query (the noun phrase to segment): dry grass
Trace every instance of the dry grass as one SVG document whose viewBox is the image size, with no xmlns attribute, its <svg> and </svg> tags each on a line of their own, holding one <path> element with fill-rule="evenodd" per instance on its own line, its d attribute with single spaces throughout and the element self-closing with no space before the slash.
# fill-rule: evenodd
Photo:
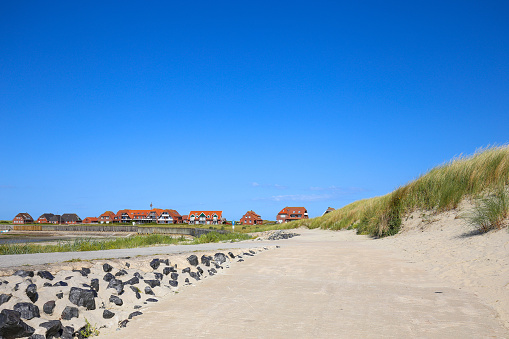
<svg viewBox="0 0 509 339">
<path fill-rule="evenodd" d="M 401 224 L 401 220 L 404 215 L 417 209 L 439 212 L 455 209 L 464 198 L 480 198 L 485 192 L 492 191 L 509 184 L 509 146 L 504 146 L 481 149 L 471 156 L 460 156 L 447 163 L 437 167 L 413 181 L 384 196 L 357 201 L 322 217 L 294 222 L 292 227 L 306 226 L 312 228 L 320 227 L 330 229 L 357 228 L 360 233 L 378 236 L 384 236 L 396 234 Z"/>
</svg>

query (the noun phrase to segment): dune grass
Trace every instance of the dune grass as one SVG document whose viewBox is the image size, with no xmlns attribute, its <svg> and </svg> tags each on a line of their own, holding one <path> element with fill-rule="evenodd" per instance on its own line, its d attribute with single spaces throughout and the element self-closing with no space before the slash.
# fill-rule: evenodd
<svg viewBox="0 0 509 339">
<path fill-rule="evenodd" d="M 182 244 L 195 244 L 211 242 L 228 241 L 232 240 L 236 241 L 250 239 L 247 235 L 235 233 L 220 234 L 212 232 L 195 239 L 191 242 L 184 237 L 174 237 L 160 234 L 138 235 L 129 237 L 119 238 L 112 240 L 94 240 L 90 238 L 78 239 L 71 241 L 63 241 L 59 242 L 55 245 L 41 245 L 25 243 L 21 244 L 8 244 L 0 245 L 0 255 L 15 254 L 45 253 L 58 252 L 71 252 L 90 251 L 129 248 L 145 247 L 155 245 Z"/>
<path fill-rule="evenodd" d="M 481 149 L 471 156 L 460 156 L 447 163 L 434 168 L 417 179 L 384 196 L 357 201 L 321 217 L 289 223 L 294 227 L 305 226 L 311 228 L 341 229 L 348 228 L 357 228 L 359 233 L 377 236 L 387 236 L 395 234 L 400 230 L 401 220 L 404 215 L 417 209 L 439 212 L 455 209 L 464 198 L 479 198 L 488 193 L 506 187 L 509 183 L 509 146 L 503 146 Z"/>
</svg>

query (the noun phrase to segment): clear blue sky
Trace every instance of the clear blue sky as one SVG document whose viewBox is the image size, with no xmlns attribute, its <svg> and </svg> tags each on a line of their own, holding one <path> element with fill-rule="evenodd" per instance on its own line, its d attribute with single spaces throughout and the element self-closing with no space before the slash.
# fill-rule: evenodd
<svg viewBox="0 0 509 339">
<path fill-rule="evenodd" d="M 0 153 L 4 164 L 0 168 L 0 219 L 11 219 L 19 212 L 28 212 L 36 219 L 41 213 L 76 213 L 83 218 L 122 208 L 148 209 L 151 202 L 158 208 L 173 208 L 185 215 L 192 209 L 223 210 L 227 219 L 238 219 L 250 208 L 271 221 L 284 206 L 305 206 L 313 218 L 330 206 L 337 208 L 359 199 L 385 194 L 460 153 L 471 154 L 480 146 L 509 142 L 509 5 L 508 1 L 255 1 L 138 1 L 1 1 L 0 6 Z"/>
</svg>

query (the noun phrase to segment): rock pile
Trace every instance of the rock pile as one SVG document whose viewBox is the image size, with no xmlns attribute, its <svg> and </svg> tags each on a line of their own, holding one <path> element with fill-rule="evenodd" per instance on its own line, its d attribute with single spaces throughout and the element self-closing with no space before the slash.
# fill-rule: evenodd
<svg viewBox="0 0 509 339">
<path fill-rule="evenodd" d="M 295 236 L 299 236 L 299 234 L 286 231 L 282 230 L 277 230 L 270 234 L 267 238 L 267 240 L 276 240 L 289 239 L 294 237 Z"/>
</svg>

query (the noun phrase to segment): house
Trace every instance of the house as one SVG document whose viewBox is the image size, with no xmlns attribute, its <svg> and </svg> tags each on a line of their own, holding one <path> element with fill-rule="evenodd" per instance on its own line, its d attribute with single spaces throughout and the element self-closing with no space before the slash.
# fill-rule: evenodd
<svg viewBox="0 0 509 339">
<path fill-rule="evenodd" d="M 262 218 L 257 214 L 254 211 L 250 210 L 251 211 L 247 211 L 244 216 L 240 219 L 240 222 L 244 225 L 251 225 L 262 224 L 263 222 Z"/>
<path fill-rule="evenodd" d="M 70 224 L 78 224 L 82 223 L 82 221 L 80 217 L 73 213 L 66 213 L 61 216 L 61 223 Z"/>
<path fill-rule="evenodd" d="M 85 224 L 98 223 L 98 218 L 96 217 L 85 217 L 87 218 L 83 219 L 82 223 Z"/>
<path fill-rule="evenodd" d="M 278 214 L 276 218 L 276 222 L 279 223 L 284 223 L 296 220 L 304 219 L 308 219 L 308 215 L 307 210 L 303 207 L 284 207 Z"/>
<path fill-rule="evenodd" d="M 51 213 L 44 213 L 37 219 L 36 223 L 50 223 L 51 218 L 55 215 Z"/>
<path fill-rule="evenodd" d="M 190 211 L 189 216 L 188 222 L 190 225 L 193 224 L 198 224 L 205 225 L 203 224 L 212 225 L 222 224 L 224 221 L 222 217 L 222 211 Z"/>
<path fill-rule="evenodd" d="M 19 213 L 14 217 L 13 222 L 13 224 L 29 224 L 34 222 L 33 218 L 27 213 Z"/>
<path fill-rule="evenodd" d="M 56 224 L 60 224 L 62 223 L 62 219 L 61 215 L 53 215 L 50 219 L 50 223 Z"/>
<path fill-rule="evenodd" d="M 159 215 L 157 221 L 157 223 L 162 224 L 175 224 L 182 223 L 182 217 L 176 210 L 168 209 L 164 209 Z"/>
<path fill-rule="evenodd" d="M 181 223 L 185 223 L 184 224 L 188 223 L 188 215 L 182 215 L 182 219 Z"/>
<path fill-rule="evenodd" d="M 331 207 L 327 207 L 329 208 L 322 214 L 323 217 L 326 213 L 327 214 L 335 210 L 335 209 Z"/>
<path fill-rule="evenodd" d="M 116 214 L 111 211 L 106 211 L 98 217 L 98 222 L 102 223 L 106 223 L 106 224 L 114 222 L 114 219 Z"/>
<path fill-rule="evenodd" d="M 128 209 L 120 210 L 115 214 L 113 218 L 113 222 L 129 223 L 133 222 L 140 223 L 161 223 L 165 224 L 174 223 L 182 223 L 182 217 L 176 210 L 168 209 L 164 209 L 154 208 L 150 210 L 132 210 Z"/>
</svg>

